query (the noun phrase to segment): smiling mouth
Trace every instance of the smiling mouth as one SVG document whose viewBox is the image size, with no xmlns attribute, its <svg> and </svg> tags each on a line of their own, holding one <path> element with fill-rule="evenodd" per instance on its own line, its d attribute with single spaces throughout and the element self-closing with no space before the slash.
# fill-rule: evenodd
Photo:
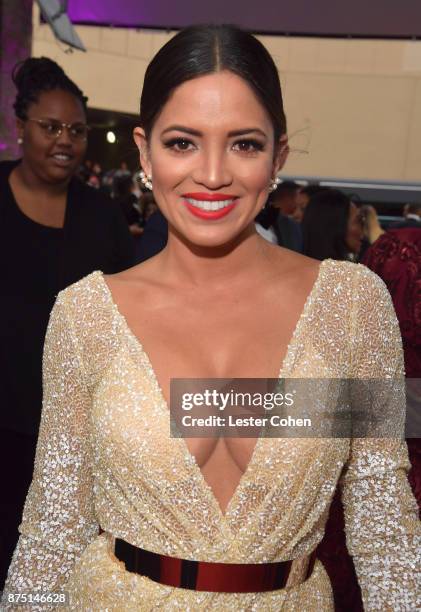
<svg viewBox="0 0 421 612">
<path fill-rule="evenodd" d="M 204 211 L 217 211 L 222 210 L 234 204 L 235 199 L 229 199 L 209 201 L 203 200 L 194 199 L 194 198 L 185 197 L 184 200 L 194 207 Z"/>
<path fill-rule="evenodd" d="M 63 163 L 67 163 L 72 161 L 73 160 L 73 156 L 63 153 L 57 153 L 50 156 L 55 160 Z"/>
</svg>

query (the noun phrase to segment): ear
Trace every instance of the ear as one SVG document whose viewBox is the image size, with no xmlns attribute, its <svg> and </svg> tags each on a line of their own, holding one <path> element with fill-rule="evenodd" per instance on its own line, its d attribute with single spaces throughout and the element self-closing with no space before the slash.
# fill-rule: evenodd
<svg viewBox="0 0 421 612">
<path fill-rule="evenodd" d="M 279 139 L 275 152 L 273 168 L 273 175 L 275 176 L 283 167 L 288 157 L 290 150 L 288 142 L 288 134 L 283 134 Z"/>
<path fill-rule="evenodd" d="M 144 129 L 140 127 L 135 127 L 133 133 L 133 137 L 136 144 L 139 150 L 140 162 L 141 167 L 147 175 L 151 175 L 151 166 L 148 141 L 147 141 Z"/>
</svg>

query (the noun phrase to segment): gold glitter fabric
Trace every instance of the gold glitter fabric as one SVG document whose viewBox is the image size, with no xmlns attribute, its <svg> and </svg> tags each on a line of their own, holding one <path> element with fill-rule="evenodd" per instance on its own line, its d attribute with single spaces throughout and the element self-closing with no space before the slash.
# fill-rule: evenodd
<svg viewBox="0 0 421 612">
<path fill-rule="evenodd" d="M 332 589 L 323 566 L 318 560 L 310 578 L 300 585 L 262 593 L 210 593 L 166 586 L 129 571 L 112 553 L 115 536 L 136 546 L 167 555 L 194 560 L 233 563 L 257 563 L 296 559 L 313 551 L 323 536 L 329 506 L 338 481 L 342 489 L 348 548 L 354 559 L 366 611 L 413 611 L 421 609 L 420 545 L 421 533 L 416 504 L 406 477 L 409 466 L 407 448 L 399 430 L 394 438 L 259 438 L 254 453 L 224 514 L 183 439 L 170 437 L 170 415 L 148 356 L 119 313 L 101 273 L 95 272 L 60 293 L 51 315 L 44 354 L 44 404 L 33 480 L 26 500 L 19 539 L 9 571 L 3 602 L 5 611 L 15 607 L 7 602 L 7 593 L 67 591 L 71 600 L 67 609 L 80 611 L 137 610 L 333 611 Z M 392 378 L 404 375 L 401 339 L 393 307 L 384 283 L 363 265 L 327 260 L 321 264 L 318 278 L 305 304 L 280 371 L 280 377 L 305 378 Z M 403 427 L 405 397 L 402 393 L 393 408 L 402 414 L 399 428 Z M 31 606 L 27 609 L 48 610 L 48 605 Z"/>
</svg>

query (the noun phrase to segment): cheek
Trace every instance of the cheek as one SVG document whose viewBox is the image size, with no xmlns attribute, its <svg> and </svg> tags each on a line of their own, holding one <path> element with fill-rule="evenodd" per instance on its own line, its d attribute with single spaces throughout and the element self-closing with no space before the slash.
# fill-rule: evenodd
<svg viewBox="0 0 421 612">
<path fill-rule="evenodd" d="M 352 225 L 348 230 L 347 234 L 346 241 L 350 249 L 357 249 L 359 248 L 362 236 L 361 235 L 361 231 L 358 225 Z"/>
<path fill-rule="evenodd" d="M 29 153 L 32 149 L 33 152 L 37 151 L 37 152 L 45 150 L 48 148 L 49 143 L 45 141 L 45 139 L 40 137 L 40 136 L 33 133 L 29 133 L 24 136 L 24 142 L 26 143 Z"/>
<path fill-rule="evenodd" d="M 85 142 L 78 144 L 77 143 L 74 147 L 75 159 L 79 160 L 84 157 L 85 154 L 87 149 L 87 143 L 85 140 Z"/>
<path fill-rule="evenodd" d="M 175 188 L 180 182 L 188 177 L 192 168 L 192 161 L 182 157 L 175 157 L 167 152 L 154 147 L 152 150 L 150 158 L 150 166 L 153 180 L 154 190 L 161 191 L 171 190 L 171 188 Z"/>
<path fill-rule="evenodd" d="M 254 191 L 259 191 L 267 189 L 272 179 L 272 167 L 271 160 L 265 159 L 260 160 L 256 159 L 244 160 L 235 160 L 232 164 L 232 168 L 235 179 L 241 182 L 245 186 Z"/>
<path fill-rule="evenodd" d="M 168 197 L 171 193 L 176 191 L 178 186 L 182 183 L 185 178 L 186 174 L 179 166 L 178 164 L 172 164 L 170 163 L 163 166 L 159 164 L 153 165 L 152 174 L 153 190 L 159 201 L 163 198 Z M 162 193 L 162 198 L 159 197 Z"/>
<path fill-rule="evenodd" d="M 267 172 L 263 172 L 258 174 L 245 176 L 243 182 L 244 185 L 250 193 L 257 193 L 266 192 L 271 182 L 271 176 Z"/>
</svg>

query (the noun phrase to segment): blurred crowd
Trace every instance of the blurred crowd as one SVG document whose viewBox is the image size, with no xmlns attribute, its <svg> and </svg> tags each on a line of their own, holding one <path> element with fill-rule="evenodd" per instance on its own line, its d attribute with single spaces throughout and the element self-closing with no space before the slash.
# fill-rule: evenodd
<svg viewBox="0 0 421 612">
<path fill-rule="evenodd" d="M 387 230 L 410 227 L 421 228 L 421 203 L 403 205 L 401 215 L 393 221 L 379 217 L 374 205 L 362 203 L 358 195 L 348 196 L 340 190 L 315 184 L 302 185 L 291 181 L 284 181 L 269 198 L 266 206 L 256 219 L 256 229 L 264 237 L 271 242 L 303 253 L 308 256 L 321 260 L 328 258 L 349 260 L 358 262 L 363 260 L 368 248 Z"/>
<path fill-rule="evenodd" d="M 386 230 L 409 228 L 421 228 L 421 198 L 419 203 L 402 205 L 401 215 L 393 221 L 379 217 L 373 204 L 363 203 L 358 195 L 348 196 L 340 190 L 314 183 L 305 185 L 286 180 L 270 195 L 264 209 L 255 220 L 256 229 L 261 236 L 271 242 L 320 260 L 331 258 L 362 262 L 368 250 Z M 77 175 L 79 179 L 113 199 L 119 206 L 129 226 L 130 233 L 136 238 L 141 236 L 150 217 L 155 216 L 148 230 L 159 225 L 163 235 L 167 232 L 166 222 L 160 212 L 152 194 L 140 181 L 139 172 L 132 173 L 124 161 L 119 168 L 104 171 L 99 163 L 87 160 L 78 168 Z M 156 244 L 150 242 L 148 256 L 156 254 L 165 244 L 160 235 Z M 137 257 L 137 261 L 141 261 L 147 257 Z"/>
<path fill-rule="evenodd" d="M 128 168 L 127 164 L 123 161 L 117 169 L 112 169 L 104 171 L 99 163 L 87 159 L 78 168 L 76 175 L 80 180 L 115 200 L 120 207 L 129 226 L 130 233 L 135 237 L 139 236 L 143 233 L 143 229 L 148 219 L 157 209 L 152 193 L 144 188 L 140 181 L 138 172 L 133 174 Z"/>
</svg>

